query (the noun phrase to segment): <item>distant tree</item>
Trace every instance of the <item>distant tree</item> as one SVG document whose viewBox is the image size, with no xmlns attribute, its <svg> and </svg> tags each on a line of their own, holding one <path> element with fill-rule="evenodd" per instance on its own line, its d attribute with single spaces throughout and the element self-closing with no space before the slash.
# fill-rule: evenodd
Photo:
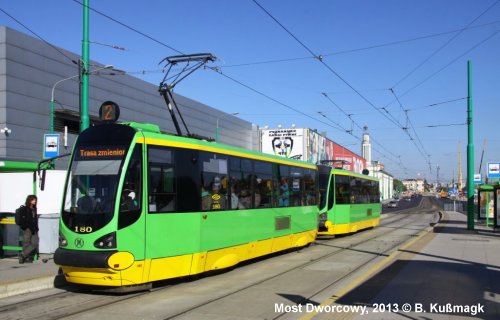
<svg viewBox="0 0 500 320">
<path fill-rule="evenodd" d="M 402 183 L 403 182 L 397 179 L 394 179 L 393 182 L 393 187 L 395 191 L 399 193 L 407 190 L 406 186 Z"/>
<path fill-rule="evenodd" d="M 425 192 L 429 192 L 431 189 L 431 185 L 426 181 L 428 180 L 424 179 L 424 190 Z"/>
</svg>

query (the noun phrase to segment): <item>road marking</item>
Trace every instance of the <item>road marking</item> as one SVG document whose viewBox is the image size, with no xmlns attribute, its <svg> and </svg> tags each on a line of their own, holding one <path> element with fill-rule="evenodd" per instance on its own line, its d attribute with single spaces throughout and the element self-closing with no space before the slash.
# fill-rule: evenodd
<svg viewBox="0 0 500 320">
<path fill-rule="evenodd" d="M 346 286 L 337 293 L 333 295 L 321 303 L 320 306 L 325 306 L 333 304 L 339 299 L 358 286 L 373 276 L 392 262 L 400 255 L 406 252 L 402 251 L 414 244 L 428 234 L 433 230 L 434 226 L 430 226 L 424 230 L 421 234 L 398 248 L 391 254 L 378 263 Z M 309 320 L 319 313 L 317 312 L 311 312 L 301 317 L 300 320 Z"/>
</svg>

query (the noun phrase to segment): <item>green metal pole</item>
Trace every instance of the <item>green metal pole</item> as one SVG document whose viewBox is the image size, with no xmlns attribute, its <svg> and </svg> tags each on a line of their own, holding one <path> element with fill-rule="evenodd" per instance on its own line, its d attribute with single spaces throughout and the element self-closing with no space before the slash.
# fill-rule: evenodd
<svg viewBox="0 0 500 320">
<path fill-rule="evenodd" d="M 468 134 L 467 157 L 467 192 L 468 204 L 467 227 L 468 230 L 474 230 L 474 183 L 473 179 L 474 173 L 474 155 L 473 132 L 472 93 L 471 68 L 471 61 L 469 60 L 467 65 L 468 67 L 468 92 L 467 115 Z"/>
<path fill-rule="evenodd" d="M 88 128 L 89 126 L 89 107 L 88 103 L 89 95 L 89 76 L 88 72 L 89 68 L 89 3 L 88 5 L 89 0 L 84 0 L 83 9 L 83 30 L 82 53 L 82 69 L 81 98 L 81 106 L 80 115 L 81 119 L 80 128 L 80 132 Z"/>
</svg>

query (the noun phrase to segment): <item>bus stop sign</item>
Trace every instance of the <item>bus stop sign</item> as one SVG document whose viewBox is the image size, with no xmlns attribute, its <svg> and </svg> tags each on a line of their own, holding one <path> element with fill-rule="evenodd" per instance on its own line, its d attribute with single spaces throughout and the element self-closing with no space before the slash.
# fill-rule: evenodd
<svg viewBox="0 0 500 320">
<path fill-rule="evenodd" d="M 488 163 L 488 178 L 500 178 L 500 162 L 490 162 L 492 163 Z"/>
<path fill-rule="evenodd" d="M 58 134 L 45 134 L 44 136 L 43 153 L 43 158 L 50 158 L 54 157 L 59 156 L 59 147 L 60 135 Z"/>
</svg>

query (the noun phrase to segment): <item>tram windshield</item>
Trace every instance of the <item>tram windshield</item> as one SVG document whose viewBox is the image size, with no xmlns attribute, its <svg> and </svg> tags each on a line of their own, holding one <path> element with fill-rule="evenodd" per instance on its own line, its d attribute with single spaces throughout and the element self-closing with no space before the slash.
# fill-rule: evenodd
<svg viewBox="0 0 500 320">
<path fill-rule="evenodd" d="M 92 127 L 82 132 L 79 137 L 75 146 L 67 180 L 62 213 L 62 221 L 70 229 L 78 233 L 88 233 L 96 231 L 108 224 L 113 218 L 119 180 L 126 155 L 135 134 L 135 130 L 128 126 L 113 124 L 106 124 Z"/>
<path fill-rule="evenodd" d="M 120 170 L 125 155 L 127 146 L 113 146 L 85 147 L 80 146 L 75 151 L 75 155 L 70 169 L 70 173 L 65 196 L 63 217 L 67 226 L 77 231 L 82 230 L 89 232 L 95 231 L 105 225 L 112 219 Z"/>
</svg>

